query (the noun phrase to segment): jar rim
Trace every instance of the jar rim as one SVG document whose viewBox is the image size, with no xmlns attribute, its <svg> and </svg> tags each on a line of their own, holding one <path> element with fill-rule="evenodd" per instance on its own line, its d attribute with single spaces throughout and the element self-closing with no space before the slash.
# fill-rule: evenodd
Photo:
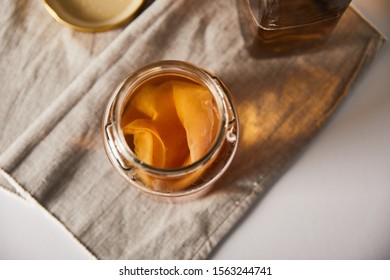
<svg viewBox="0 0 390 280">
<path fill-rule="evenodd" d="M 121 153 L 128 162 L 135 167 L 141 168 L 145 171 L 156 175 L 173 176 L 181 176 L 187 173 L 191 173 L 199 169 L 218 153 L 220 147 L 223 143 L 228 125 L 228 116 L 225 102 L 223 102 L 225 93 L 219 84 L 217 79 L 208 72 L 201 68 L 190 63 L 176 60 L 165 60 L 148 64 L 132 73 L 119 85 L 114 94 L 116 99 L 113 103 L 113 108 L 111 118 L 112 123 L 114 127 L 114 132 L 120 141 L 116 142 Z M 204 86 L 211 92 L 219 110 L 219 117 L 218 132 L 211 146 L 203 156 L 191 164 L 176 168 L 160 168 L 146 163 L 140 160 L 129 146 L 126 140 L 122 129 L 120 125 L 123 112 L 123 108 L 127 102 L 132 92 L 139 86 L 147 80 L 154 77 L 169 74 L 179 76 L 181 75 L 186 78 L 192 77 L 197 82 Z"/>
</svg>

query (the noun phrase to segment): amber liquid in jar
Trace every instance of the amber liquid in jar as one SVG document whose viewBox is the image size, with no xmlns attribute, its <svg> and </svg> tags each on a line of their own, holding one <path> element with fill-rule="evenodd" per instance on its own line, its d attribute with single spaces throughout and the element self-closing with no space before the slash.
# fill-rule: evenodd
<svg viewBox="0 0 390 280">
<path fill-rule="evenodd" d="M 239 136 L 239 122 L 232 95 L 220 79 L 203 69 L 192 64 L 182 61 L 169 60 L 156 62 L 142 67 L 132 73 L 116 88 L 107 105 L 103 119 L 103 142 L 108 157 L 114 167 L 130 185 L 145 193 L 163 197 L 184 197 L 195 194 L 203 195 L 224 174 L 232 161 L 237 148 Z"/>
<path fill-rule="evenodd" d="M 121 121 L 121 126 L 127 143 L 138 159 L 144 163 L 160 169 L 177 169 L 190 165 L 204 156 L 212 146 L 219 130 L 220 121 L 216 103 L 211 92 L 204 86 L 188 78 L 172 75 L 165 75 L 152 78 L 143 83 L 135 90 L 124 109 Z M 170 181 L 169 184 L 174 187 L 181 188 L 180 183 Z M 147 177 L 138 174 L 143 181 L 150 181 Z M 201 174 L 191 177 L 194 181 Z M 148 183 L 153 185 L 153 181 Z"/>
<path fill-rule="evenodd" d="M 352 0 L 249 0 L 245 0 L 244 9 L 251 26 L 251 32 L 254 37 L 251 51 L 257 52 L 257 54 L 285 54 L 299 52 L 321 46 L 327 39 L 351 1 Z"/>
<path fill-rule="evenodd" d="M 169 75 L 151 79 L 139 86 L 128 102 L 123 113 L 121 124 L 127 143 L 141 161 L 158 168 L 168 169 L 173 168 L 180 168 L 199 160 L 211 148 L 218 130 L 219 120 L 216 104 L 210 91 L 205 87 L 189 79 L 177 76 Z"/>
</svg>

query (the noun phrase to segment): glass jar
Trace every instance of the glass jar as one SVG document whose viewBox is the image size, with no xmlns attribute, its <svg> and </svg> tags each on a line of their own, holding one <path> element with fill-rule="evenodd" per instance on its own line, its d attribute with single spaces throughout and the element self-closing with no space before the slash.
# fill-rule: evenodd
<svg viewBox="0 0 390 280">
<path fill-rule="evenodd" d="M 206 190 L 224 173 L 230 164 L 236 151 L 239 137 L 239 124 L 237 114 L 232 96 L 224 84 L 217 78 L 205 70 L 189 63 L 180 61 L 161 61 L 143 67 L 133 73 L 120 84 L 113 94 L 106 108 L 103 121 L 103 136 L 105 149 L 109 159 L 117 171 L 126 179 L 129 184 L 146 193 L 167 197 L 185 196 Z M 155 78 L 175 77 L 188 80 L 207 88 L 212 95 L 215 110 L 218 116 L 215 136 L 210 147 L 202 157 L 188 165 L 172 168 L 165 168 L 157 167 L 140 160 L 126 138 L 121 124 L 125 109 L 136 93 L 143 86 Z M 163 99 L 159 104 L 163 104 Z"/>
<path fill-rule="evenodd" d="M 241 25 L 244 36 L 251 52 L 256 55 L 265 56 L 276 54 L 285 54 L 296 53 L 321 46 L 326 40 L 338 22 L 343 13 L 350 4 L 351 0 L 243 0 L 238 1 Z"/>
</svg>

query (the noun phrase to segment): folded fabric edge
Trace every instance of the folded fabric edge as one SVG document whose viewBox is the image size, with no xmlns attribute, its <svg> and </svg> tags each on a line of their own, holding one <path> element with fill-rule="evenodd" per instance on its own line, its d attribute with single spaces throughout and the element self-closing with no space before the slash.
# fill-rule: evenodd
<svg viewBox="0 0 390 280">
<path fill-rule="evenodd" d="M 5 179 L 6 178 L 0 175 L 0 189 L 2 189 L 7 192 L 12 193 L 12 194 L 24 199 L 21 195 L 21 194 L 17 192 L 17 190 Z"/>
<path fill-rule="evenodd" d="M 340 104 L 348 94 L 350 90 L 355 84 L 358 80 L 360 76 L 362 76 L 373 61 L 375 57 L 380 50 L 382 46 L 386 41 L 386 39 L 381 32 L 374 28 L 373 29 L 379 37 L 372 38 L 367 44 L 365 51 L 362 55 L 361 59 L 351 74 L 348 82 L 343 89 L 343 92 L 326 114 L 324 115 L 323 120 L 319 120 L 322 122 L 327 121 L 331 116 Z M 356 14 L 359 16 L 362 14 L 358 13 Z"/>
<path fill-rule="evenodd" d="M 21 194 L 17 192 L 14 188 L 7 185 L 7 186 L 4 185 L 0 183 L 0 192 L 3 192 L 12 196 L 14 196 L 18 198 L 25 199 L 25 198 L 21 196 Z"/>
<path fill-rule="evenodd" d="M 25 194 L 28 193 L 18 184 L 13 184 L 13 181 L 15 181 L 9 174 L 0 167 L 0 175 L 1 175 L 0 179 L 4 179 L 6 181 L 1 184 L 0 183 L 0 187 L 6 191 L 7 191 L 22 198 L 27 201 L 29 201 L 29 197 Z"/>
<path fill-rule="evenodd" d="M 234 231 L 236 224 L 240 219 L 244 218 L 249 211 L 254 202 L 264 196 L 267 193 L 260 193 L 253 191 L 244 199 L 236 206 L 230 214 L 209 237 L 208 242 L 205 242 L 202 246 L 194 255 L 192 259 L 197 260 L 205 259 L 209 258 L 212 253 L 223 243 L 225 238 L 227 238 L 230 233 Z"/>
<path fill-rule="evenodd" d="M 54 215 L 48 211 L 23 188 L 12 176 L 2 169 L 0 167 L 0 175 L 15 189 L 15 193 L 5 187 L 0 184 L 0 188 L 14 195 L 18 195 L 35 207 L 37 207 L 47 217 L 52 220 L 70 235 L 72 239 L 78 243 L 87 253 L 92 259 L 98 259 L 84 244 L 80 242 L 68 228 Z"/>
<path fill-rule="evenodd" d="M 383 41 L 388 41 L 388 37 L 382 32 L 381 31 L 378 27 L 369 20 L 352 2 L 351 6 L 351 10 L 354 12 L 361 18 L 376 32 L 385 40 Z"/>
</svg>

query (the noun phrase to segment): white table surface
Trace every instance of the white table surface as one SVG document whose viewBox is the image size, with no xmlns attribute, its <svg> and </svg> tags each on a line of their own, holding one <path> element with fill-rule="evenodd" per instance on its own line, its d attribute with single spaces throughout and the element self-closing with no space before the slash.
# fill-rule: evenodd
<svg viewBox="0 0 390 280">
<path fill-rule="evenodd" d="M 215 259 L 390 259 L 390 42 L 387 41 L 364 76 L 354 85 L 351 93 L 328 124 L 289 171 L 275 184 L 265 198 L 258 202 L 248 214 L 223 241 L 211 257 Z M 58 223 L 42 210 L 5 191 L 0 188 L 0 259 L 89 259 L 89 255 Z M 390 0 L 353 0 L 353 4 L 386 36 L 390 38 Z"/>
</svg>

